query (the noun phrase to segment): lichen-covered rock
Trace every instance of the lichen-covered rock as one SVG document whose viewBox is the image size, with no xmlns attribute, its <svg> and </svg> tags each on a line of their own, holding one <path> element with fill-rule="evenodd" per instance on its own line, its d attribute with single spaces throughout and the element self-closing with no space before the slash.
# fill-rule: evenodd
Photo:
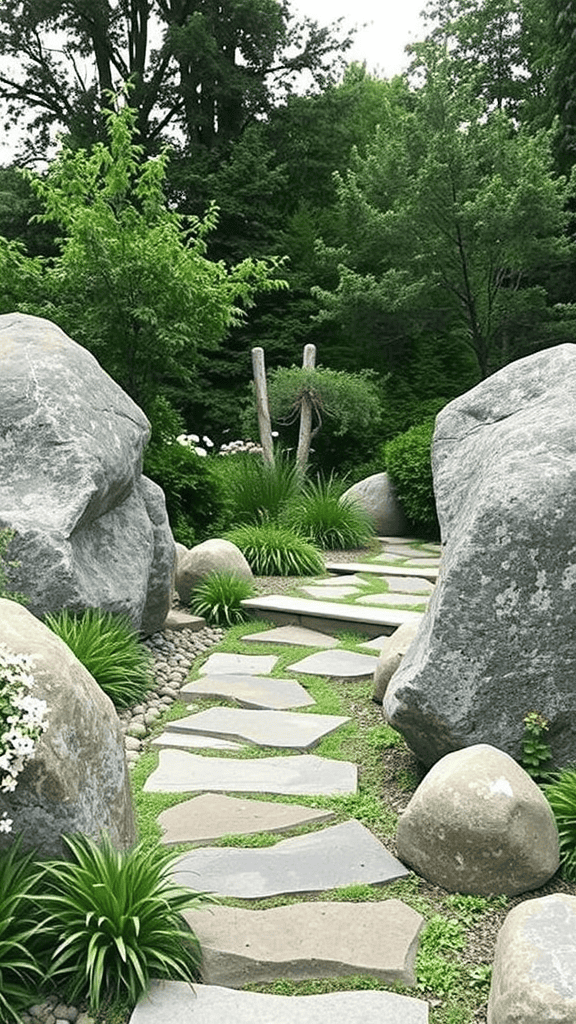
<svg viewBox="0 0 576 1024">
<path fill-rule="evenodd" d="M 436 502 L 444 546 L 440 576 L 419 633 L 387 689 L 384 704 L 385 715 L 427 766 L 449 751 L 481 742 L 490 743 L 520 759 L 525 715 L 532 710 L 544 714 L 551 726 L 546 735 L 557 767 L 576 761 L 576 650 L 571 629 L 576 601 L 576 345 L 561 345 L 509 365 L 445 407 L 437 418 L 433 444 L 433 467 Z"/>
<path fill-rule="evenodd" d="M 230 572 L 241 578 L 249 581 L 253 580 L 253 573 L 246 559 L 238 547 L 229 541 L 222 539 L 212 539 L 195 546 L 182 554 L 178 553 L 175 584 L 176 590 L 181 601 L 187 604 L 195 587 L 207 576 L 213 572 Z"/>
<path fill-rule="evenodd" d="M 383 472 L 372 475 L 354 484 L 342 495 L 342 499 L 353 499 L 362 507 L 369 516 L 377 535 L 382 536 L 406 536 L 409 532 L 408 522 L 397 497 L 395 487 L 387 473 Z"/>
<path fill-rule="evenodd" d="M 80 832 L 97 840 L 104 830 L 118 848 L 128 848 L 136 840 L 130 785 L 124 751 L 123 737 L 114 705 L 64 642 L 22 606 L 12 601 L 0 598 L 0 640 L 11 652 L 33 656 L 35 685 L 30 695 L 46 701 L 48 727 L 38 741 L 34 756 L 18 777 L 16 788 L 12 793 L 0 794 L 0 816 L 5 810 L 13 821 L 12 833 L 22 833 L 24 847 L 35 847 L 41 857 L 61 857 L 65 851 L 60 834 Z"/>
<path fill-rule="evenodd" d="M 551 878 L 559 866 L 558 832 L 550 806 L 534 781 L 509 755 L 488 745 L 481 744 L 448 754 L 433 766 L 416 790 L 398 823 L 397 848 L 400 859 L 429 881 L 450 891 L 481 895 L 512 895 L 538 888 Z"/>
<path fill-rule="evenodd" d="M 174 544 L 161 488 L 142 476 L 142 455 L 149 433 L 149 423 L 144 414 L 100 366 L 94 357 L 48 320 L 16 313 L 0 315 L 0 527 L 9 527 L 16 532 L 9 554 L 21 564 L 11 575 L 12 589 L 26 593 L 29 608 L 38 616 L 67 607 L 74 611 L 90 607 L 128 614 L 136 628 L 148 633 L 161 629 L 169 609 L 174 568 Z"/>
<path fill-rule="evenodd" d="M 384 642 L 379 655 L 377 664 L 374 674 L 374 685 L 373 700 L 378 703 L 382 703 L 384 695 L 390 680 L 399 667 L 419 628 L 419 624 L 409 623 L 403 623 Z"/>
<path fill-rule="evenodd" d="M 576 897 L 562 893 L 555 894 L 523 902 L 509 912 L 498 936 L 488 1006 L 487 1024 L 547 1024 L 574 1024 L 576 1020 Z"/>
</svg>

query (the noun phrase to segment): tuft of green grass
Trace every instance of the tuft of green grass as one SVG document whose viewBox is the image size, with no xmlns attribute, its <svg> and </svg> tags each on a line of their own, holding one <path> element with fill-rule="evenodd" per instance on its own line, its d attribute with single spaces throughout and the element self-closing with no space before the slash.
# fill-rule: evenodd
<svg viewBox="0 0 576 1024">
<path fill-rule="evenodd" d="M 287 506 L 284 518 L 288 525 L 324 550 L 341 550 L 365 547 L 371 542 L 375 533 L 370 517 L 360 505 L 352 499 L 341 497 L 345 485 L 332 475 L 327 480 L 319 476 L 316 481 L 310 481 L 303 486 L 301 494 Z"/>
<path fill-rule="evenodd" d="M 259 576 L 308 576 L 317 575 L 324 572 L 324 564 L 320 551 L 298 534 L 286 527 L 272 523 L 263 523 L 259 525 L 246 524 L 226 533 L 226 539 L 233 543 L 241 550 L 254 573 Z"/>
<path fill-rule="evenodd" d="M 211 573 L 198 584 L 192 594 L 190 602 L 190 608 L 193 614 L 203 617 L 212 625 L 229 626 L 244 621 L 247 617 L 247 613 L 243 608 L 241 602 L 254 594 L 254 587 L 251 581 L 242 578 L 233 572 L 220 571 Z"/>
<path fill-rule="evenodd" d="M 552 781 L 542 786 L 544 794 L 550 805 L 555 818 L 559 836 L 560 862 L 562 873 L 567 880 L 576 881 L 576 767 L 570 766 L 552 775 Z"/>
<path fill-rule="evenodd" d="M 105 612 L 95 609 L 89 609 L 77 616 L 66 610 L 45 617 L 45 624 L 63 640 L 118 708 L 128 707 L 139 702 L 152 685 L 152 655 L 140 641 L 137 633 L 127 616 Z"/>
<path fill-rule="evenodd" d="M 34 939 L 39 925 L 34 921 L 33 908 L 37 883 L 37 874 L 32 863 L 32 853 L 22 853 L 20 838 L 8 848 L 0 851 L 0 1020 L 20 1022 L 20 1011 L 29 1006 L 34 996 L 39 993 L 45 975 L 34 949 Z"/>
<path fill-rule="evenodd" d="M 296 497 L 300 488 L 300 476 L 295 461 L 282 452 L 276 452 L 273 465 L 266 463 L 260 455 L 250 453 L 233 455 L 218 459 L 214 469 L 218 478 L 227 522 L 235 526 L 244 523 L 261 523 L 265 521 L 278 521 L 288 503 Z"/>
</svg>

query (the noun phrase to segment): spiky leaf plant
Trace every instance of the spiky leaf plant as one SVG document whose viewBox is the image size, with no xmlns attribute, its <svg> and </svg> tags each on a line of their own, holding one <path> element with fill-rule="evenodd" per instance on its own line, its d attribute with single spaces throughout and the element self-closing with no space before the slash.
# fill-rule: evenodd
<svg viewBox="0 0 576 1024">
<path fill-rule="evenodd" d="M 127 998 L 133 1004 L 148 988 L 151 978 L 181 980 L 189 983 L 200 979 L 201 953 L 198 940 L 183 918 L 182 912 L 213 900 L 210 896 L 180 887 L 169 878 L 173 861 L 179 854 L 161 847 L 147 848 L 141 844 L 126 852 L 118 851 L 107 837 L 99 843 L 81 835 L 64 838 L 72 856 L 71 861 L 45 862 L 38 905 L 45 916 L 41 926 L 53 949 L 49 976 L 70 1001 L 87 999 L 92 1011 L 97 1011 L 103 1000 Z"/>
<path fill-rule="evenodd" d="M 345 484 L 331 475 L 327 480 L 319 477 L 314 481 L 310 481 L 304 485 L 301 495 L 290 503 L 285 514 L 285 520 L 288 525 L 324 550 L 341 550 L 358 548 L 366 546 L 374 536 L 375 532 L 369 516 L 363 508 L 354 499 L 341 497 Z"/>
<path fill-rule="evenodd" d="M 45 617 L 45 624 L 64 641 L 111 699 L 117 708 L 127 707 L 139 702 L 152 684 L 152 655 L 140 641 L 138 635 L 127 616 L 105 612 L 95 609 L 89 609 L 77 616 L 66 610 Z"/>
<path fill-rule="evenodd" d="M 33 950 L 33 939 L 38 929 L 33 916 L 33 903 L 32 894 L 37 876 L 32 861 L 32 853 L 22 854 L 19 838 L 9 848 L 0 851 L 0 1021 L 20 1021 L 19 1011 L 30 1005 L 39 991 L 44 974 Z"/>
<path fill-rule="evenodd" d="M 576 767 L 567 767 L 553 776 L 552 781 L 542 786 L 543 791 L 550 805 L 558 827 L 561 869 L 565 878 L 571 881 L 576 881 Z"/>
<path fill-rule="evenodd" d="M 287 527 L 271 523 L 263 523 L 259 525 L 246 524 L 227 533 L 226 538 L 240 548 L 255 575 L 260 576 L 298 576 L 317 575 L 324 572 L 324 563 L 321 555 L 317 548 Z"/>
<path fill-rule="evenodd" d="M 254 588 L 251 582 L 240 577 L 234 572 L 221 572 L 212 572 L 197 585 L 191 597 L 190 608 L 193 614 L 204 617 L 211 624 L 224 626 L 231 625 L 244 621 L 247 615 L 240 602 L 254 594 Z"/>
</svg>

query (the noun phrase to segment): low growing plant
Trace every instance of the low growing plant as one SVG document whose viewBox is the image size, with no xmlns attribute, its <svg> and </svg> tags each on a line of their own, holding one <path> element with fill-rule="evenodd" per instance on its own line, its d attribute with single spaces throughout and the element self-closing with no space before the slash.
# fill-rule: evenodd
<svg viewBox="0 0 576 1024">
<path fill-rule="evenodd" d="M 298 532 L 324 550 L 343 550 L 363 547 L 367 545 L 375 534 L 370 518 L 363 508 L 353 499 L 342 497 L 344 484 L 331 475 L 328 479 L 319 478 L 304 484 L 300 497 L 290 503 L 285 514 L 286 523 Z"/>
<path fill-rule="evenodd" d="M 193 614 L 204 617 L 211 624 L 225 626 L 230 626 L 245 620 L 247 615 L 240 602 L 254 594 L 254 587 L 250 581 L 242 578 L 233 572 L 212 572 L 196 586 L 191 598 L 190 607 Z"/>
<path fill-rule="evenodd" d="M 527 714 L 523 720 L 524 728 L 522 743 L 522 757 L 521 762 L 524 769 L 536 780 L 544 778 L 546 774 L 545 767 L 551 760 L 551 751 L 549 746 L 542 737 L 549 728 L 549 724 L 544 715 L 534 711 Z"/>
<path fill-rule="evenodd" d="M 15 534 L 14 531 L 8 528 L 0 529 L 0 598 L 6 598 L 25 605 L 27 601 L 26 595 L 11 590 L 8 583 L 7 574 L 7 570 L 11 568 L 17 568 L 19 564 L 16 560 L 8 561 L 7 556 L 9 546 Z"/>
<path fill-rule="evenodd" d="M 243 525 L 227 533 L 225 538 L 233 543 L 241 550 L 255 575 L 262 576 L 304 576 L 324 573 L 324 563 L 321 555 L 317 548 L 287 527 L 271 523 L 263 523 L 259 525 Z"/>
<path fill-rule="evenodd" d="M 36 873 L 33 866 L 31 853 L 23 854 L 18 840 L 6 850 L 0 851 L 0 1021 L 20 1021 L 19 1011 L 29 1006 L 40 989 L 45 972 L 31 949 L 31 940 L 39 928 L 34 919 L 30 895 L 35 886 Z"/>
<path fill-rule="evenodd" d="M 549 783 L 543 785 L 543 791 L 550 805 L 558 827 L 561 869 L 565 878 L 571 881 L 576 881 L 576 767 L 571 766 L 564 769 L 554 775 Z"/>
<path fill-rule="evenodd" d="M 39 909 L 45 916 L 41 924 L 43 935 L 50 943 L 52 952 L 49 976 L 71 1001 L 87 998 L 91 1011 L 98 1011 L 103 999 L 127 998 L 133 1004 L 147 990 L 151 978 L 181 980 L 190 983 L 200 978 L 201 954 L 198 940 L 182 916 L 182 911 L 213 901 L 209 895 L 182 888 L 171 881 L 170 872 L 177 853 L 158 847 L 147 849 L 140 845 L 127 852 L 117 851 L 107 837 L 98 844 L 84 836 L 64 837 L 72 857 L 71 861 L 52 861 L 44 864 L 38 901 Z"/>
<path fill-rule="evenodd" d="M 45 624 L 64 641 L 111 699 L 117 708 L 128 707 L 138 702 L 150 688 L 152 681 L 152 658 L 150 652 L 142 645 L 136 632 L 127 616 L 110 613 L 95 609 L 89 609 L 77 616 L 65 609 L 56 615 L 46 615 Z"/>
</svg>

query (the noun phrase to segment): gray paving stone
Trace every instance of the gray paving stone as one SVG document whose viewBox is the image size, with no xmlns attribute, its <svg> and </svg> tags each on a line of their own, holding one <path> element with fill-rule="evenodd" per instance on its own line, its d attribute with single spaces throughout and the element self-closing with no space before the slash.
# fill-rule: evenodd
<svg viewBox="0 0 576 1024">
<path fill-rule="evenodd" d="M 314 675 L 326 676 L 336 679 L 371 679 L 376 668 L 377 660 L 375 656 L 361 654 L 344 650 L 336 650 L 316 653 L 285 667 L 287 671 L 299 672 Z"/>
<path fill-rule="evenodd" d="M 129 1024 L 242 1024 L 345 1024 L 428 1024 L 428 1004 L 422 1000 L 385 991 L 349 991 L 303 996 L 279 996 L 262 993 L 245 992 L 218 986 L 196 985 L 192 987 L 183 982 L 154 981 L 147 995 L 142 998 L 132 1013 Z"/>
<path fill-rule="evenodd" d="M 202 617 L 196 616 L 182 609 L 178 609 L 172 608 L 168 614 L 162 629 L 180 631 L 184 629 L 196 631 L 203 629 L 206 625 L 206 620 Z"/>
<path fill-rule="evenodd" d="M 277 656 L 271 655 L 244 655 L 232 653 L 215 653 L 210 655 L 205 663 L 200 667 L 199 672 L 203 675 L 244 674 L 265 675 L 271 672 L 278 660 Z"/>
<path fill-rule="evenodd" d="M 337 577 L 331 576 L 331 577 L 314 580 L 312 585 L 323 587 L 331 588 L 340 586 L 343 581 Z M 347 585 L 363 586 L 367 585 L 367 581 L 359 576 L 355 573 L 352 573 L 347 576 L 345 581 Z"/>
<path fill-rule="evenodd" d="M 280 978 L 295 980 L 346 976 L 352 974 L 368 974 L 386 983 L 416 984 L 414 964 L 423 917 L 396 898 L 379 902 L 307 902 L 263 910 L 250 910 L 236 907 L 216 906 L 206 910 L 185 911 L 183 915 L 199 939 L 203 953 L 203 980 L 208 984 L 239 988 L 251 983 L 268 983 Z"/>
<path fill-rule="evenodd" d="M 151 742 L 151 746 L 165 748 L 192 749 L 204 749 L 223 750 L 235 752 L 239 752 L 243 749 L 243 745 L 239 743 L 214 737 L 205 736 L 165 731 Z"/>
<path fill-rule="evenodd" d="M 406 556 L 391 553 L 376 556 L 375 561 L 380 564 L 385 564 L 388 571 L 388 563 L 390 563 L 390 568 L 395 567 L 401 569 L 403 573 L 409 568 L 413 569 L 417 573 L 425 568 L 439 568 L 440 564 L 440 559 L 427 557 L 406 559 Z M 399 565 L 399 560 L 404 557 L 406 560 L 405 564 Z"/>
<path fill-rule="evenodd" d="M 224 896 L 250 900 L 282 895 L 319 892 L 356 884 L 382 885 L 410 874 L 403 864 L 389 853 L 378 839 L 356 819 L 352 820 L 305 835 L 286 839 L 269 848 L 244 848 L 210 847 L 198 849 L 185 854 L 174 863 L 172 876 L 178 884 Z"/>
<path fill-rule="evenodd" d="M 339 646 L 339 641 L 328 634 L 296 626 L 288 625 L 241 637 L 244 642 L 266 642 L 299 646 L 303 646 L 333 648 Z"/>
<path fill-rule="evenodd" d="M 302 592 L 312 597 L 316 598 L 325 599 L 328 595 L 330 600 L 336 600 L 354 596 L 361 592 L 357 587 L 349 586 L 345 584 L 331 587 L 329 592 L 324 588 L 320 586 L 307 586 L 301 588 Z"/>
<path fill-rule="evenodd" d="M 283 595 L 266 595 L 261 597 L 245 599 L 241 603 L 243 608 L 255 615 L 285 625 L 293 623 L 310 628 L 316 628 L 321 621 L 323 628 L 330 631 L 351 627 L 370 636 L 377 635 L 389 628 L 389 632 L 405 622 L 420 622 L 423 613 L 400 609 L 380 608 L 373 606 L 361 606 L 303 598 L 296 598 Z"/>
<path fill-rule="evenodd" d="M 206 793 L 161 812 L 158 819 L 164 833 L 161 843 L 168 845 L 184 842 L 198 844 L 207 844 L 227 835 L 249 835 L 261 832 L 279 833 L 304 825 L 326 823 L 334 818 L 334 812 L 293 804 L 236 798 L 214 793 Z"/>
<path fill-rule="evenodd" d="M 430 595 L 434 589 L 434 585 L 428 580 L 422 578 L 412 577 L 404 577 L 385 575 L 381 578 L 387 583 L 390 591 L 397 593 Z"/>
<path fill-rule="evenodd" d="M 365 648 L 368 650 L 373 651 L 380 652 L 382 649 L 390 639 L 390 635 L 381 635 L 370 640 L 359 644 L 358 646 Z"/>
<path fill-rule="evenodd" d="M 401 565 L 385 565 L 387 575 L 401 576 L 405 577 L 410 576 L 427 579 L 435 582 L 439 574 L 438 561 L 432 567 L 425 566 L 413 567 Z M 381 560 L 371 563 L 344 563 L 332 562 L 326 564 L 326 570 L 342 576 L 355 571 L 370 574 L 382 574 L 383 568 Z"/>
<path fill-rule="evenodd" d="M 307 754 L 253 759 L 222 758 L 197 755 L 178 750 L 160 749 L 158 767 L 148 778 L 144 786 L 145 792 L 177 792 L 182 793 L 205 792 L 267 793 L 277 795 L 335 795 L 357 792 L 357 766 L 349 762 L 329 759 Z"/>
<path fill-rule="evenodd" d="M 248 675 L 239 675 L 229 674 L 204 676 L 183 686 L 180 692 L 180 700 L 185 701 L 192 701 L 199 697 L 211 697 L 231 700 L 244 707 L 282 710 L 297 707 L 307 707 L 316 703 L 302 686 L 293 679 L 281 679 Z"/>
<path fill-rule="evenodd" d="M 384 545 L 392 545 L 396 544 L 403 545 L 408 545 L 408 546 L 420 543 L 419 538 L 388 536 L 380 536 L 376 539 Z"/>
<path fill-rule="evenodd" d="M 391 592 L 385 592 L 358 597 L 355 603 L 363 605 L 372 605 L 386 607 L 400 606 L 414 609 L 418 606 L 427 606 L 431 597 L 423 595 L 420 596 L 408 594 Z"/>
<path fill-rule="evenodd" d="M 252 743 L 262 747 L 271 747 L 300 750 L 312 749 L 325 737 L 349 721 L 348 717 L 280 711 L 252 710 L 217 706 L 171 722 L 166 727 L 166 732 L 201 734 L 239 742 Z"/>
<path fill-rule="evenodd" d="M 419 547 L 407 544 L 390 543 L 385 546 L 382 554 L 386 555 L 390 555 L 394 557 L 407 558 L 413 561 L 423 558 L 429 558 L 433 556 L 438 560 L 440 556 L 435 556 L 435 553 L 429 550 L 427 551 Z"/>
</svg>

